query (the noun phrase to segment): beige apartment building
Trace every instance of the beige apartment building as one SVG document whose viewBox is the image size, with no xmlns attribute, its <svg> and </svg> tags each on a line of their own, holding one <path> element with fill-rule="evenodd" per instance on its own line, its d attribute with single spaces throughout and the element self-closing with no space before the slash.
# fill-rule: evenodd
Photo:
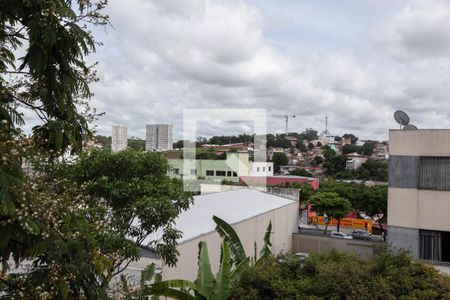
<svg viewBox="0 0 450 300">
<path fill-rule="evenodd" d="M 389 130 L 389 179 L 388 202 L 388 241 L 395 247 L 409 249 L 414 257 L 437 262 L 450 262 L 450 130 Z"/>
<path fill-rule="evenodd" d="M 160 151 L 169 150 L 173 149 L 173 128 L 172 124 L 151 124 L 146 126 L 146 134 L 145 151 Z"/>
<path fill-rule="evenodd" d="M 127 149 L 127 129 L 128 128 L 116 125 L 112 127 L 112 140 L 111 148 L 112 152 L 116 152 Z"/>
</svg>

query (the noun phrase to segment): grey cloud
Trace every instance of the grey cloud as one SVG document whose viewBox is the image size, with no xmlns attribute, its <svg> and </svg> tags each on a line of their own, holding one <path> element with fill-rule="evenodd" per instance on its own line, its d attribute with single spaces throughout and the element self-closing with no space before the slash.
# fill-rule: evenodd
<svg viewBox="0 0 450 300">
<path fill-rule="evenodd" d="M 259 11 L 257 4 L 249 5 L 241 1 L 154 1 L 132 0 L 126 2 L 115 0 L 108 7 L 114 29 L 95 32 L 105 45 L 94 58 L 100 61 L 99 72 L 101 80 L 95 87 L 94 106 L 107 114 L 98 123 L 100 133 L 110 134 L 110 126 L 115 123 L 128 126 L 130 135 L 144 136 L 145 124 L 155 122 L 173 122 L 177 137 L 181 137 L 182 115 L 183 108 L 245 107 L 250 108 L 267 108 L 270 114 L 296 114 L 297 118 L 290 120 L 290 129 L 300 131 L 308 127 L 323 130 L 325 114 L 329 116 L 331 131 L 337 134 L 353 132 L 364 138 L 387 139 L 387 128 L 397 128 L 392 116 L 394 110 L 400 108 L 410 111 L 420 128 L 450 126 L 446 112 L 450 107 L 446 100 L 450 87 L 448 83 L 450 63 L 445 56 L 446 42 L 440 41 L 433 29 L 440 26 L 442 39 L 450 40 L 446 32 L 449 27 L 444 18 L 448 4 L 443 1 L 434 1 L 431 8 L 423 7 L 423 3 L 415 2 L 380 21 L 367 35 L 377 47 L 371 48 L 363 44 L 350 49 L 330 49 L 303 55 L 308 47 L 299 40 L 292 40 L 292 48 L 303 48 L 300 54 L 274 47 L 275 42 L 265 36 L 265 27 L 268 12 Z M 205 126 L 201 135 L 234 133 L 249 129 L 247 125 L 229 124 L 225 126 Z M 269 118 L 269 131 L 284 132 L 284 121 L 280 118 Z"/>
<path fill-rule="evenodd" d="M 446 0 L 425 0 L 420 1 L 415 1 L 411 4 L 407 6 L 393 18 L 375 31 L 375 38 L 380 46 L 386 50 L 394 57 L 402 61 L 413 59 L 426 59 L 444 57 L 449 57 L 450 45 L 450 3 Z"/>
</svg>

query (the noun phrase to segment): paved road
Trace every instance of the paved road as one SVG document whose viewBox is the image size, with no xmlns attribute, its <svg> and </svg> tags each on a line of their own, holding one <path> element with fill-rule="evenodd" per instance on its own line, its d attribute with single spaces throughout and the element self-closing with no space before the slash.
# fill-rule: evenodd
<svg viewBox="0 0 450 300">
<path fill-rule="evenodd" d="M 302 234 L 312 235 L 317 236 L 324 236 L 324 228 L 314 229 L 316 228 L 300 228 L 298 232 Z M 371 241 L 382 242 L 382 237 L 379 235 L 372 235 L 371 237 Z M 336 230 L 335 227 L 328 227 L 327 232 L 327 236 L 329 237 L 332 231 Z M 345 233 L 349 233 L 354 229 L 348 228 L 344 228 L 346 229 L 341 228 L 340 231 Z"/>
</svg>

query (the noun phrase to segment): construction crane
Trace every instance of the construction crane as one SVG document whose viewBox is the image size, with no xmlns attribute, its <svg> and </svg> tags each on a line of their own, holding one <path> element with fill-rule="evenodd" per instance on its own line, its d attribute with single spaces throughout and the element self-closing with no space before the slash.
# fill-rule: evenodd
<svg viewBox="0 0 450 300">
<path fill-rule="evenodd" d="M 288 135 L 288 122 L 289 118 L 294 118 L 297 116 L 295 115 L 268 115 L 271 117 L 281 117 L 285 119 L 285 132 L 287 138 Z"/>
</svg>

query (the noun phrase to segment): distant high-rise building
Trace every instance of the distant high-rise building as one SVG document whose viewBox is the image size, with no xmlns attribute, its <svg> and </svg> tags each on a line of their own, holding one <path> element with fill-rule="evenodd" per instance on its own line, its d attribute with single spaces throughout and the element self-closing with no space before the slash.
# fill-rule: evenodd
<svg viewBox="0 0 450 300">
<path fill-rule="evenodd" d="M 149 125 L 146 125 L 146 138 L 145 151 L 154 151 L 169 150 L 173 149 L 172 126 L 171 124 L 153 124 Z"/>
<path fill-rule="evenodd" d="M 126 127 L 118 126 L 112 126 L 112 143 L 111 148 L 112 152 L 115 152 L 123 150 L 127 148 L 127 129 Z"/>
</svg>

